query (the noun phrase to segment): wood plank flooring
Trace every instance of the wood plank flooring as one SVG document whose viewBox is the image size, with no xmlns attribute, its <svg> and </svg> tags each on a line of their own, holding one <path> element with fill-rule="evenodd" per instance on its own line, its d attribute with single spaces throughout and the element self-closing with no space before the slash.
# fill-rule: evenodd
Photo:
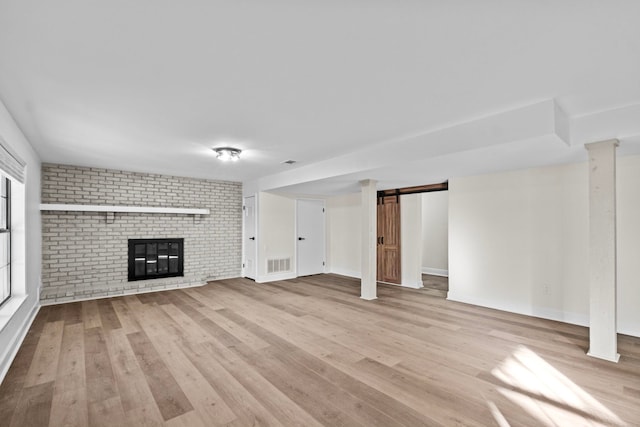
<svg viewBox="0 0 640 427">
<path fill-rule="evenodd" d="M 421 279 L 422 277 L 423 286 L 428 289 L 439 290 L 447 292 L 448 290 L 448 277 L 432 275 L 428 274 L 422 274 Z"/>
<path fill-rule="evenodd" d="M 423 288 L 420 289 L 425 293 L 427 293 L 430 295 L 439 297 L 443 298 L 447 298 L 448 294 L 448 277 L 439 276 L 424 274 L 422 274 L 422 278 Z"/>
<path fill-rule="evenodd" d="M 381 284 L 378 301 L 359 300 L 359 281 L 335 275 L 320 275 L 267 284 L 241 279 L 215 281 L 203 287 L 42 307 L 0 389 L 0 426 L 52 426 L 490 426 L 599 426 L 640 426 L 640 339 L 619 336 L 620 364 L 615 364 L 587 357 L 588 332 L 585 328 L 452 302 L 414 290 Z"/>
</svg>

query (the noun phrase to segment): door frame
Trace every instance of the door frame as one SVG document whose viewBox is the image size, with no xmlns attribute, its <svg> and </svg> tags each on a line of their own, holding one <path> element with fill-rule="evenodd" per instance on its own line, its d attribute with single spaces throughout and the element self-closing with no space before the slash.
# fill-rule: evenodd
<svg viewBox="0 0 640 427">
<path fill-rule="evenodd" d="M 321 198 L 302 197 L 295 199 L 295 212 L 294 221 L 295 233 L 294 237 L 295 255 L 295 271 L 296 277 L 300 277 L 299 274 L 298 243 L 298 205 L 299 201 L 317 201 L 322 202 L 322 206 L 324 211 L 323 222 L 323 234 L 322 232 L 323 240 L 322 242 L 324 258 L 324 264 L 322 273 L 326 274 L 328 266 L 327 247 L 327 219 L 326 200 Z"/>
<path fill-rule="evenodd" d="M 254 218 L 255 244 L 254 262 L 255 266 L 255 277 L 249 277 L 250 279 L 257 280 L 258 276 L 258 234 L 258 207 L 259 199 L 257 194 L 243 196 L 242 203 L 242 249 L 241 272 L 243 278 L 247 278 L 246 273 L 247 269 L 245 265 L 247 248 L 246 245 L 246 217 L 244 212 L 245 210 L 245 199 L 252 197 L 254 198 Z"/>
</svg>

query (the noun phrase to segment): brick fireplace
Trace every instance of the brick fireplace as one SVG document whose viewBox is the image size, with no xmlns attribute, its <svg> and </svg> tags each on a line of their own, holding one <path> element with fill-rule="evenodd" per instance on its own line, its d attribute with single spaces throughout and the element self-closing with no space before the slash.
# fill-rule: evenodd
<svg viewBox="0 0 640 427">
<path fill-rule="evenodd" d="M 138 206 L 173 208 L 208 208 L 211 214 L 199 215 L 172 213 L 124 212 L 110 213 L 106 212 L 42 211 L 43 245 L 43 265 L 41 299 L 42 304 L 199 285 L 209 280 L 241 276 L 242 192 L 241 182 L 216 181 L 102 169 L 50 164 L 44 164 L 42 168 L 42 204 L 56 204 Z M 128 239 L 171 239 L 177 236 L 183 239 L 183 275 L 157 275 L 146 280 L 129 280 Z M 164 246 L 157 249 L 156 259 L 145 259 L 145 271 L 153 271 L 153 264 L 163 269 Z M 167 266 L 171 262 L 167 253 Z"/>
</svg>

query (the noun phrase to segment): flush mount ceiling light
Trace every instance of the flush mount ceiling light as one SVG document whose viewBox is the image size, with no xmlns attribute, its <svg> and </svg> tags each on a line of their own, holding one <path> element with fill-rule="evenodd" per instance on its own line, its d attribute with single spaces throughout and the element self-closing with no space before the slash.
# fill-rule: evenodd
<svg viewBox="0 0 640 427">
<path fill-rule="evenodd" d="M 212 148 L 216 153 L 217 158 L 223 161 L 235 161 L 239 160 L 241 151 L 240 149 L 229 147 L 223 147 L 219 148 Z"/>
</svg>

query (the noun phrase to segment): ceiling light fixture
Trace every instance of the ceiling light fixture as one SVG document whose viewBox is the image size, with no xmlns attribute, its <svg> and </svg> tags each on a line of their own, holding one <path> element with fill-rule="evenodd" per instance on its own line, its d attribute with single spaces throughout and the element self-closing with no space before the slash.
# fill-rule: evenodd
<svg viewBox="0 0 640 427">
<path fill-rule="evenodd" d="M 235 161 L 239 160 L 241 151 L 240 149 L 229 147 L 223 147 L 219 148 L 212 148 L 216 153 L 217 158 L 223 161 Z"/>
</svg>

